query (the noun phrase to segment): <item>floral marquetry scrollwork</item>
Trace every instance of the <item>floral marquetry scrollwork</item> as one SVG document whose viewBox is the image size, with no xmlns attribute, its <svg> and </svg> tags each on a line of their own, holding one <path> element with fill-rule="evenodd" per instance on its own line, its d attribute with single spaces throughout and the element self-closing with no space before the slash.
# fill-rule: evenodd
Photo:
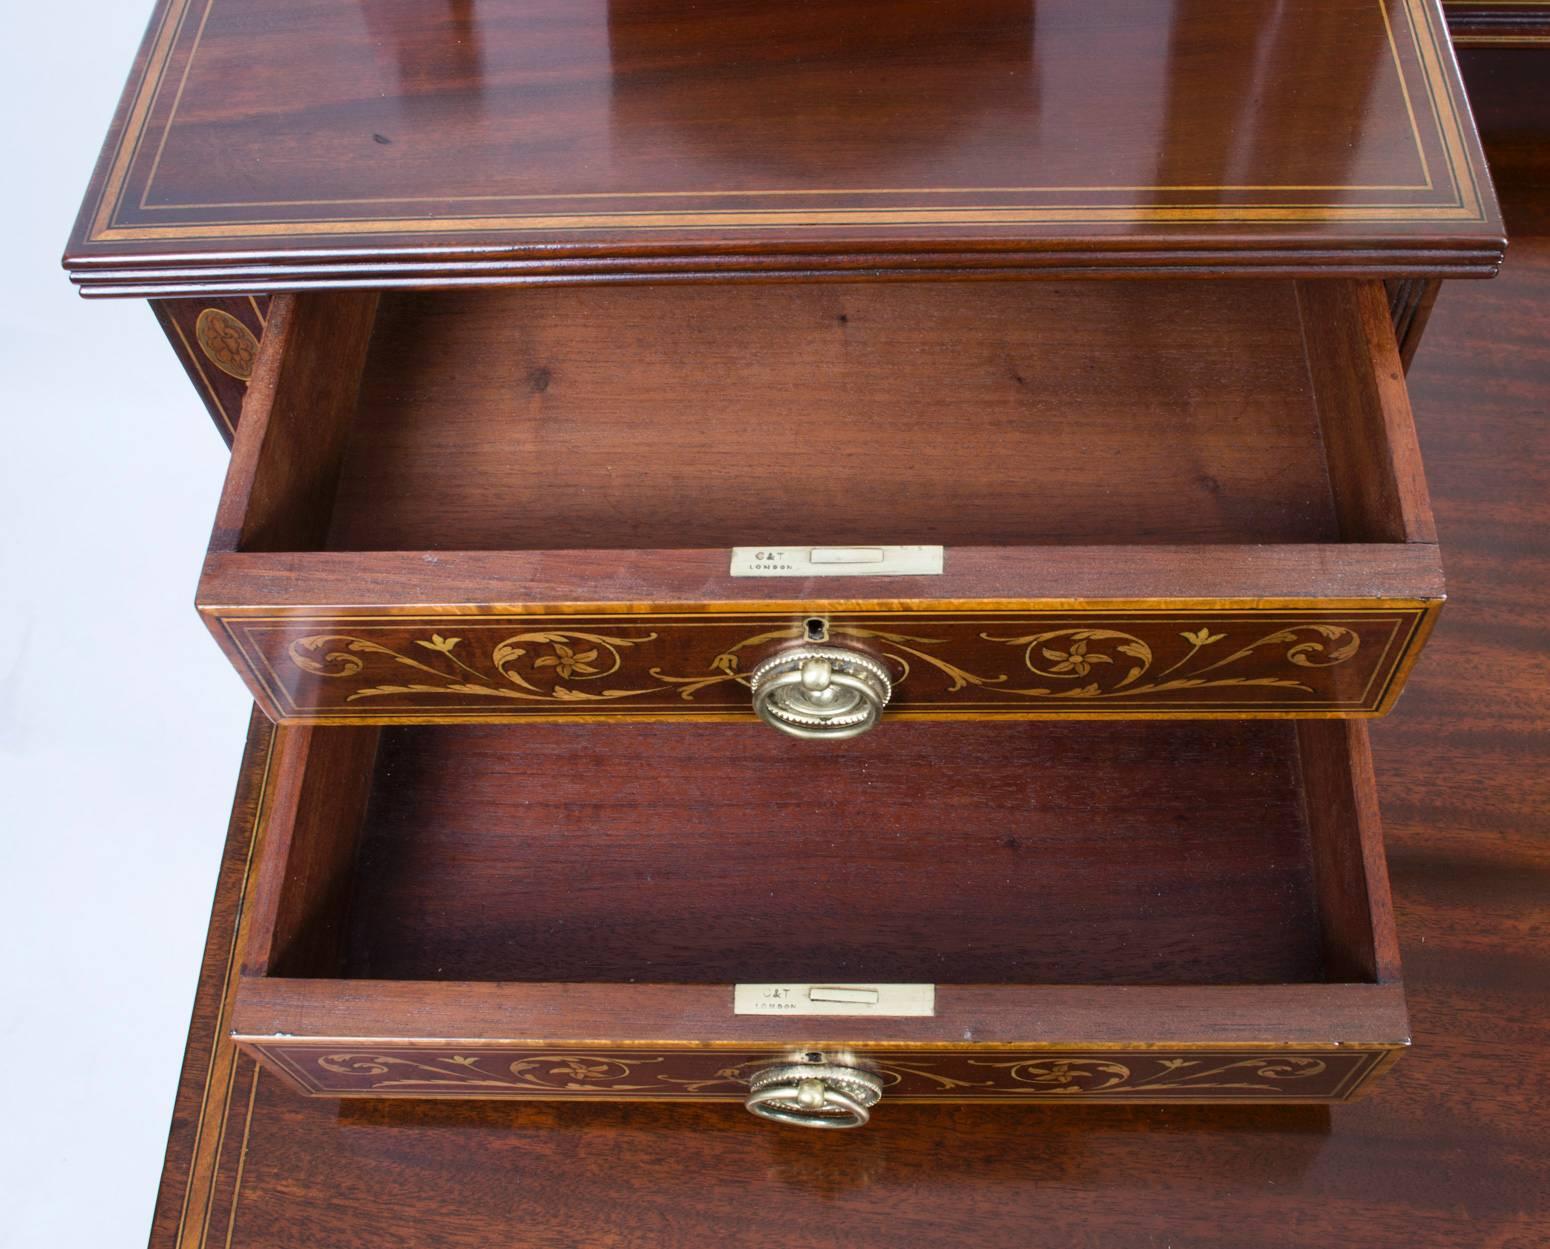
<svg viewBox="0 0 1550 1249">
<path fill-rule="evenodd" d="M 662 1057 L 623 1058 L 584 1054 L 543 1054 L 503 1063 L 499 1056 L 482 1054 L 430 1055 L 423 1059 L 411 1059 L 401 1055 L 340 1053 L 319 1056 L 316 1066 L 334 1074 L 369 1077 L 371 1089 L 384 1090 L 413 1086 L 566 1092 L 585 1091 L 638 1092 L 652 1088 L 651 1083 L 639 1083 L 634 1069 L 664 1062 Z"/>
<path fill-rule="evenodd" d="M 692 1092 L 745 1085 L 758 1064 L 740 1064 L 721 1068 L 703 1077 L 691 1078 L 641 1070 L 664 1061 L 662 1057 L 623 1058 L 591 1054 L 546 1054 L 509 1061 L 486 1055 L 448 1054 L 414 1060 L 400 1055 L 343 1053 L 320 1056 L 316 1064 L 326 1072 L 371 1078 L 371 1087 L 384 1090 L 408 1086 L 499 1088 L 562 1092 L 644 1092 L 661 1082 Z M 1171 1058 L 1152 1060 L 1150 1072 L 1116 1060 L 1083 1058 L 1021 1059 L 1010 1061 L 969 1060 L 969 1066 L 1001 1070 L 1009 1081 L 1038 1092 L 1068 1095 L 1201 1087 L 1269 1091 L 1277 1081 L 1314 1077 L 1326 1070 L 1323 1060 L 1295 1056 L 1227 1061 Z M 911 1079 L 945 1091 L 996 1087 L 1000 1083 L 991 1071 L 983 1079 L 968 1079 L 939 1070 L 940 1063 L 894 1060 L 877 1066 L 886 1087 L 896 1087 Z"/>
<path fill-rule="evenodd" d="M 855 646 L 890 666 L 899 710 L 969 708 L 1015 713 L 1015 708 L 1048 704 L 1048 714 L 1131 701 L 1169 710 L 1202 707 L 1371 711 L 1385 694 L 1384 676 L 1397 670 L 1421 616 L 1397 612 L 1338 620 L 1225 616 L 1084 620 L 1044 613 L 1002 617 L 999 629 L 973 618 L 925 618 L 915 628 L 894 629 L 885 620 L 825 622 L 829 642 Z M 757 616 L 736 621 L 689 615 L 644 618 L 637 627 L 562 616 L 516 628 L 476 617 L 437 620 L 435 629 L 375 624 L 299 635 L 293 626 L 271 625 L 255 640 L 238 639 L 244 654 L 279 643 L 285 661 L 277 703 L 343 707 L 373 703 L 502 715 L 621 703 L 623 710 L 720 713 L 750 709 L 749 674 L 769 654 L 806 637 L 800 623 L 757 628 Z"/>
<path fill-rule="evenodd" d="M 1345 1048 L 1325 1052 L 1117 1051 L 1004 1053 L 966 1045 L 958 1050 L 872 1052 L 855 1057 L 880 1078 L 888 1100 L 931 1099 L 1068 1100 L 1324 1100 L 1344 1098 L 1387 1062 L 1387 1051 Z M 738 1099 L 745 1095 L 752 1076 L 778 1056 L 690 1048 L 681 1050 L 526 1050 L 515 1047 L 341 1049 L 300 1042 L 272 1041 L 260 1049 L 312 1091 L 394 1096 L 611 1098 Z"/>
<path fill-rule="evenodd" d="M 1322 1059 L 1293 1055 L 1273 1057 L 1256 1057 L 1233 1060 L 1166 1057 L 1141 1060 L 1078 1058 L 1025 1059 L 1000 1062 L 971 1059 L 971 1065 L 1001 1069 L 1018 1085 L 1028 1086 L 1030 1092 L 1060 1095 L 1081 1095 L 1175 1091 L 1191 1088 L 1273 1093 L 1288 1081 L 1314 1078 L 1327 1072 L 1327 1063 Z"/>
<path fill-rule="evenodd" d="M 1210 658 L 1229 634 L 1205 627 L 1177 632 L 1189 648 L 1169 666 L 1152 674 L 1156 662 L 1152 646 L 1135 634 L 1111 629 L 1069 628 L 1011 637 L 982 633 L 984 640 L 1023 648 L 1023 664 L 1035 677 L 1072 682 L 1090 675 L 1094 678 L 1084 684 L 1007 690 L 1027 697 L 1086 698 L 1129 696 L 1225 686 L 1261 686 L 1311 693 L 1311 687 L 1295 677 L 1231 672 L 1234 665 L 1280 648 L 1282 661 L 1303 668 L 1330 668 L 1351 660 L 1360 647 L 1360 636 L 1348 626 L 1312 622 L 1281 628 L 1235 648 L 1223 658 Z"/>
<path fill-rule="evenodd" d="M 291 661 L 304 672 L 328 678 L 351 677 L 363 672 L 370 657 L 381 657 L 416 674 L 406 680 L 371 685 L 351 692 L 350 700 L 398 694 L 455 694 L 537 701 L 578 701 L 626 698 L 649 693 L 650 689 L 578 689 L 564 682 L 599 681 L 618 673 L 624 665 L 623 650 L 656 640 L 656 633 L 634 636 L 606 636 L 590 632 L 534 631 L 510 635 L 495 644 L 481 668 L 462 658 L 463 638 L 432 633 L 428 639 L 414 639 L 413 646 L 444 658 L 442 665 L 361 637 L 325 634 L 298 639 L 288 648 Z"/>
</svg>

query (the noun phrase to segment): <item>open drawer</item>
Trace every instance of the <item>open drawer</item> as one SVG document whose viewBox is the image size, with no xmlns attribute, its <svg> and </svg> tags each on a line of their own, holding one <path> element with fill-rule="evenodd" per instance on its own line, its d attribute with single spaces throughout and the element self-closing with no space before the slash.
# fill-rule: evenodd
<svg viewBox="0 0 1550 1249">
<path fill-rule="evenodd" d="M 881 1083 L 885 1100 L 1343 1100 L 1407 1045 L 1407 1028 L 1365 727 L 1355 722 L 1204 721 L 906 725 L 806 759 L 757 727 L 622 725 L 601 741 L 586 726 L 280 727 L 274 734 L 244 910 L 232 1028 L 240 1045 L 302 1092 L 332 1096 L 740 1099 L 760 1072 L 786 1059 L 851 1066 Z M 847 990 L 837 1006 L 811 987 Z"/>
<path fill-rule="evenodd" d="M 867 653 L 893 676 L 891 715 L 903 718 L 1374 715 L 1389 709 L 1443 598 L 1441 571 L 1405 388 L 1381 283 L 1333 281 L 852 283 L 544 288 L 416 293 L 338 292 L 276 296 L 242 419 L 199 596 L 200 608 L 270 718 L 314 722 L 750 719 L 749 671 L 792 643 L 819 641 Z M 876 545 L 942 547 L 941 573 L 898 574 Z M 859 576 L 855 553 L 884 562 Z"/>
</svg>

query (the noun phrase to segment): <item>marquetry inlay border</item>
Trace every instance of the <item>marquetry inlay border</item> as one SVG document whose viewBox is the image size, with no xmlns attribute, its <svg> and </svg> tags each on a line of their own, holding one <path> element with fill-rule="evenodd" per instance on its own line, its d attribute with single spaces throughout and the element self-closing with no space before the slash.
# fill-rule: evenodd
<svg viewBox="0 0 1550 1249">
<path fill-rule="evenodd" d="M 885 1102 L 997 1101 L 1054 1102 L 1085 1100 L 1148 1102 L 1219 1100 L 1329 1101 L 1345 1099 L 1392 1060 L 1394 1047 L 1234 1047 L 1169 1046 L 1153 1048 L 965 1047 L 857 1048 L 850 1052 L 883 1079 Z M 557 1045 L 518 1046 L 478 1043 L 444 1047 L 343 1040 L 243 1040 L 242 1047 L 308 1094 L 328 1097 L 589 1100 L 742 1101 L 752 1074 L 781 1055 L 747 1048 Z"/>
<path fill-rule="evenodd" d="M 761 658 L 806 637 L 805 618 L 821 615 L 829 642 L 861 648 L 890 666 L 896 684 L 891 719 L 1311 715 L 1375 715 L 1388 710 L 1434 621 L 1440 601 L 1353 608 L 1237 609 L 1183 603 L 1152 611 L 1103 605 L 1058 609 L 836 612 L 746 609 L 681 612 L 306 613 L 211 611 L 211 622 L 272 716 L 309 723 L 453 722 L 472 720 L 748 720 L 752 714 L 747 675 Z"/>
<path fill-rule="evenodd" d="M 231 1244 L 261 1067 L 238 1051 L 229 1034 L 229 1021 L 238 982 L 238 958 L 245 912 L 238 905 L 231 930 L 220 934 L 225 939 L 217 1001 L 209 1038 L 190 1036 L 184 1061 L 186 1065 L 203 1056 L 205 1069 L 190 1139 L 186 1176 L 173 1243 L 176 1249 L 203 1249 L 204 1245 Z M 246 897 L 262 828 L 267 822 L 276 728 L 254 719 L 236 801 L 251 803 L 252 818 L 246 829 L 233 829 L 233 837 L 245 834 L 246 840 L 235 897 Z M 222 1198 L 229 1202 L 229 1214 L 223 1227 L 214 1217 Z"/>
<path fill-rule="evenodd" d="M 1405 99 L 1425 177 L 1414 186 L 1248 187 L 944 187 L 838 190 L 824 193 L 830 207 L 779 208 L 767 203 L 738 208 L 650 206 L 663 192 L 458 198 L 438 204 L 435 213 L 349 216 L 344 211 L 369 201 L 180 205 L 151 203 L 160 151 L 175 124 L 182 91 L 214 6 L 238 0 L 169 0 L 153 35 L 86 237 L 88 243 L 310 235 L 465 234 L 519 231 L 540 235 L 613 230 L 660 232 L 782 229 L 1034 226 L 1044 224 L 1184 223 L 1211 224 L 1303 221 L 1369 223 L 1485 222 L 1490 219 L 1473 167 L 1460 108 L 1449 85 L 1447 35 L 1429 0 L 1373 0 Z M 671 200 L 688 205 L 695 197 L 771 199 L 814 191 L 779 190 L 674 192 Z M 999 206 L 931 203 L 942 195 L 1027 194 L 1032 202 Z M 1264 203 L 1199 204 L 1176 192 L 1266 192 Z M 166 223 L 129 219 L 125 212 L 184 214 Z M 1401 202 L 1391 196 L 1402 191 L 1437 192 L 1436 198 Z M 1440 181 L 1424 156 L 1433 143 L 1443 159 Z M 1096 192 L 1095 203 L 1056 202 L 1056 196 Z M 1330 191 L 1330 203 L 1308 203 L 1309 194 Z M 542 199 L 545 210 L 523 209 L 524 201 Z M 1120 196 L 1125 203 L 1103 203 L 1104 192 Z M 255 210 L 245 217 L 226 217 L 233 209 Z M 317 210 L 275 215 L 283 207 Z M 1144 205 L 1134 203 L 1138 191 L 1150 192 Z"/>
</svg>

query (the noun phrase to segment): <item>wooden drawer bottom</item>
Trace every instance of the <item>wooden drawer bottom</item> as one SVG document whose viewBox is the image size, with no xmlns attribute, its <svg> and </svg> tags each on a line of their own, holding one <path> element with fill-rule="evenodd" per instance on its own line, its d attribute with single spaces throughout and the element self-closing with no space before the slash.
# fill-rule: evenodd
<svg viewBox="0 0 1550 1249">
<path fill-rule="evenodd" d="M 901 724 L 888 734 L 801 749 L 757 727 L 645 726 L 280 727 L 267 763 L 232 1021 L 238 1043 L 302 1092 L 332 1096 L 730 1099 L 744 1097 L 749 1074 L 772 1062 L 815 1054 L 872 1070 L 889 1100 L 1340 1100 L 1353 1094 L 1406 1044 L 1407 1030 L 1364 728 L 1348 722 Z M 934 1012 L 912 1017 L 733 1013 L 736 983 L 932 984 Z"/>
</svg>

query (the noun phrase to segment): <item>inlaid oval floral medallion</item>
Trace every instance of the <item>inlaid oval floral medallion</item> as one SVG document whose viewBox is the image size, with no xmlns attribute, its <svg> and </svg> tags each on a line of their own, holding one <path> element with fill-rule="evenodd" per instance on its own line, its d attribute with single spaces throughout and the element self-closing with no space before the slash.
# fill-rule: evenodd
<svg viewBox="0 0 1550 1249">
<path fill-rule="evenodd" d="M 195 325 L 195 337 L 202 351 L 210 362 L 227 374 L 244 382 L 251 378 L 259 345 L 257 338 L 240 320 L 221 309 L 210 307 L 200 312 Z"/>
</svg>

